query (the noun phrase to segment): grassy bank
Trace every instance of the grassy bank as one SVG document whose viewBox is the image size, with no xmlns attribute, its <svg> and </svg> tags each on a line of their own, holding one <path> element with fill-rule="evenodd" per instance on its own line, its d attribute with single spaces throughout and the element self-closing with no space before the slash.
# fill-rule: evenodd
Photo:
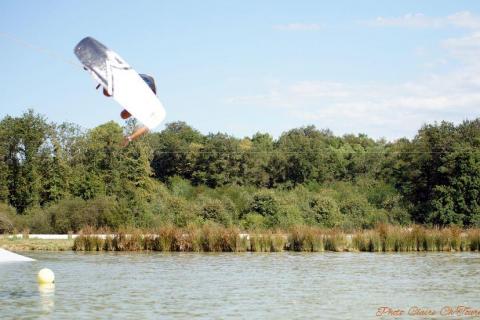
<svg viewBox="0 0 480 320">
<path fill-rule="evenodd" d="M 32 239 L 24 239 L 16 238 L 10 239 L 4 238 L 0 238 L 0 248 L 12 251 L 63 251 L 72 250 L 75 241 L 71 239 L 67 240 L 54 240 Z"/>
<path fill-rule="evenodd" d="M 136 229 L 129 229 L 103 237 L 98 237 L 93 231 L 85 232 L 75 239 L 72 250 L 81 251 L 143 251 L 143 250 L 168 252 L 172 251 L 191 252 L 269 252 L 292 251 L 313 252 L 332 251 L 336 252 L 347 251 L 374 252 L 425 252 L 480 251 L 480 229 L 463 230 L 458 228 L 428 229 L 418 226 L 410 228 L 404 228 L 385 225 L 381 225 L 374 229 L 359 231 L 352 234 L 347 234 L 341 231 L 315 228 L 302 226 L 283 231 L 261 231 L 242 234 L 239 229 L 206 225 L 199 228 L 192 227 L 188 228 L 165 227 L 147 232 Z"/>
</svg>

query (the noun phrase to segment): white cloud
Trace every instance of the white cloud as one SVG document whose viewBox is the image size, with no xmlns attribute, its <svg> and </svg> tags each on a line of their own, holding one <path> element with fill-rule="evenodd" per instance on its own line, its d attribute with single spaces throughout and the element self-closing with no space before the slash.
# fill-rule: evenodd
<svg viewBox="0 0 480 320">
<path fill-rule="evenodd" d="M 440 58 L 438 59 L 434 59 L 430 61 L 423 64 L 423 66 L 427 68 L 432 69 L 439 67 L 448 65 L 448 60 L 444 58 Z"/>
<path fill-rule="evenodd" d="M 455 38 L 451 38 L 446 40 L 442 42 L 443 47 L 447 49 L 451 55 L 463 62 L 474 65 L 479 64 L 480 44 L 480 32 L 477 31 L 469 35 L 463 37 Z"/>
<path fill-rule="evenodd" d="M 321 29 L 321 28 L 320 24 L 312 23 L 290 23 L 288 24 L 281 24 L 275 25 L 274 24 L 273 29 L 277 30 L 290 31 L 316 31 Z"/>
<path fill-rule="evenodd" d="M 409 13 L 399 17 L 378 17 L 373 20 L 367 22 L 368 25 L 378 27 L 408 27 L 415 28 L 436 27 L 440 27 L 443 23 L 442 19 L 438 19 L 428 17 L 421 13 Z"/>
<path fill-rule="evenodd" d="M 380 83 L 353 84 L 323 81 L 302 81 L 290 83 L 280 83 L 272 85 L 265 94 L 232 98 L 228 102 L 239 105 L 253 105 L 282 112 L 306 124 L 312 123 L 321 128 L 329 128 L 339 134 L 352 132 L 357 133 L 363 132 L 375 137 L 386 137 L 390 139 L 394 139 L 406 136 L 412 137 L 423 124 L 444 120 L 457 122 L 467 118 L 474 118 L 480 115 L 480 68 L 473 68 L 469 66 L 444 74 L 438 75 L 434 74 L 419 78 L 413 81 L 394 85 L 388 85 Z"/>
<path fill-rule="evenodd" d="M 367 21 L 365 24 L 376 27 L 396 27 L 419 28 L 432 28 L 453 27 L 469 29 L 480 29 L 480 17 L 475 15 L 468 11 L 462 11 L 443 17 L 429 17 L 422 13 L 410 13 L 397 17 L 378 17 L 373 20 Z"/>
<path fill-rule="evenodd" d="M 377 138 L 382 137 L 393 139 L 405 136 L 412 137 L 423 124 L 444 120 L 456 122 L 480 116 L 480 40 L 480 18 L 465 10 L 443 17 L 432 18 L 421 14 L 410 14 L 396 18 L 377 18 L 368 24 L 376 26 L 393 26 L 417 28 L 429 28 L 456 27 L 470 30 L 470 34 L 444 40 L 440 42 L 441 52 L 436 52 L 424 72 L 429 72 L 406 82 L 394 84 L 387 84 L 379 82 L 357 84 L 330 81 L 326 79 L 285 82 L 270 82 L 265 85 L 264 92 L 257 95 L 233 97 L 227 101 L 232 104 L 265 107 L 284 114 L 300 123 L 307 124 L 311 123 L 321 128 L 329 128 L 338 134 L 363 132 Z M 423 61 L 433 54 L 427 48 L 419 47 L 415 52 Z"/>
<path fill-rule="evenodd" d="M 479 29 L 480 27 L 480 17 L 474 15 L 468 11 L 461 11 L 463 12 L 458 12 L 448 16 L 446 19 L 447 20 L 447 24 L 458 27 L 470 29 Z"/>
</svg>

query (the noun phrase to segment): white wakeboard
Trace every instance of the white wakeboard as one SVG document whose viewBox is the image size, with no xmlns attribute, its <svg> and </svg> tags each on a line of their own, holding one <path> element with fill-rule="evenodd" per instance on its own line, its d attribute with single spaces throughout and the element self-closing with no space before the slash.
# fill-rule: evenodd
<svg viewBox="0 0 480 320">
<path fill-rule="evenodd" d="M 22 262 L 35 261 L 35 260 L 28 257 L 23 256 L 6 250 L 1 248 L 0 249 L 0 263 L 7 262 Z"/>
<path fill-rule="evenodd" d="M 86 37 L 77 44 L 74 49 L 74 53 L 80 61 L 98 83 L 125 109 L 150 129 L 157 127 L 164 119 L 166 115 L 165 109 L 155 94 L 135 70 L 128 65 L 119 55 L 95 39 L 90 37 Z"/>
</svg>

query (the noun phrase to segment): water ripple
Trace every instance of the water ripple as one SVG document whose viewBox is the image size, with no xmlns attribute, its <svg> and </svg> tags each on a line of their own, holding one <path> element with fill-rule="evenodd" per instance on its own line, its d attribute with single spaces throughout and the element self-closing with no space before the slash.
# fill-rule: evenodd
<svg viewBox="0 0 480 320">
<path fill-rule="evenodd" d="M 53 319 L 74 318 L 79 319 L 102 318 L 128 319 L 132 318 L 151 319 L 165 318 L 186 319 L 238 318 L 287 319 L 321 318 L 336 319 L 374 319 L 377 307 L 384 306 L 407 309 L 412 306 L 423 306 L 438 309 L 445 305 L 454 306 L 462 304 L 480 309 L 480 298 L 478 286 L 480 255 L 472 253 L 385 254 L 365 253 L 279 253 L 205 254 L 183 253 L 31 253 L 38 262 L 0 265 L 0 315 L 4 318 L 44 318 Z M 54 290 L 42 291 L 35 282 L 36 272 L 44 266 L 54 270 L 57 281 Z"/>
</svg>

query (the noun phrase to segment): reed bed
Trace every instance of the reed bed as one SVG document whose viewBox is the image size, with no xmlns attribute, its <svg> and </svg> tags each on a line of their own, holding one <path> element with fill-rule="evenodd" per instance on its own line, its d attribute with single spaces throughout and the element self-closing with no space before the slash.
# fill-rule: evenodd
<svg viewBox="0 0 480 320">
<path fill-rule="evenodd" d="M 110 235 L 100 236 L 98 232 L 94 233 L 89 229 L 81 232 L 74 242 L 73 250 L 78 251 L 144 251 L 142 250 L 169 252 L 177 251 L 188 252 L 240 252 L 249 250 L 249 243 L 247 238 L 240 235 L 240 230 L 236 228 L 227 228 L 211 225 L 205 225 L 200 228 L 191 227 L 183 228 L 179 228 L 171 226 L 167 226 L 152 230 L 146 231 L 138 229 L 126 229 Z"/>
<path fill-rule="evenodd" d="M 280 252 L 286 249 L 287 242 L 287 238 L 284 234 L 277 231 L 261 231 L 257 230 L 256 232 L 250 234 L 247 240 L 247 245 L 248 251 L 255 252 Z"/>
<path fill-rule="evenodd" d="M 371 252 L 409 252 L 416 251 L 420 252 L 427 251 L 437 252 L 444 251 L 475 251 L 472 247 L 472 241 L 475 237 L 473 232 L 471 236 L 466 236 L 462 229 L 455 227 L 439 229 L 439 228 L 428 229 L 421 226 L 416 226 L 409 228 L 404 228 L 387 225 L 379 225 L 374 230 L 356 232 L 353 236 L 352 241 L 352 247 L 354 250 Z M 480 235 L 479 231 L 475 229 L 478 234 Z"/>
<path fill-rule="evenodd" d="M 480 251 L 480 229 L 472 229 L 467 231 L 467 237 L 466 235 L 467 241 L 467 242 L 469 245 L 469 250 L 472 251 L 476 251 L 476 252 Z"/>
<path fill-rule="evenodd" d="M 125 229 L 112 233 L 107 230 L 84 229 L 74 241 L 73 250 L 80 251 L 150 251 L 173 252 L 279 252 L 283 251 L 314 252 L 332 251 L 336 252 L 349 251 L 372 252 L 433 252 L 480 251 L 480 229 L 472 229 L 464 230 L 456 227 L 444 228 L 427 228 L 420 226 L 413 226 L 409 228 L 382 224 L 378 225 L 375 229 L 358 231 L 348 234 L 343 231 L 334 229 L 325 229 L 307 226 L 299 226 L 286 230 L 259 230 L 253 231 L 248 234 L 242 234 L 238 228 L 207 224 L 200 227 L 196 226 L 190 226 L 183 228 L 172 226 L 164 226 L 153 230 Z"/>
</svg>

